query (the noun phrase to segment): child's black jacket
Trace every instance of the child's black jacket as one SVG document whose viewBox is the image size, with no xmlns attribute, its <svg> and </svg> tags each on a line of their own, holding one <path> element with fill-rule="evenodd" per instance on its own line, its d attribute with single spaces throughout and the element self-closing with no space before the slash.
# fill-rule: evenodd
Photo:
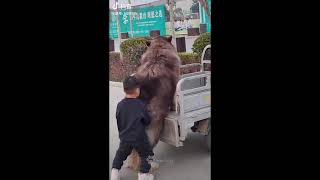
<svg viewBox="0 0 320 180">
<path fill-rule="evenodd" d="M 116 116 L 118 128 L 119 133 L 120 141 L 128 143 L 137 143 L 148 142 L 147 136 L 145 130 L 146 126 L 150 124 L 151 120 L 151 119 L 148 113 L 146 105 L 142 100 L 135 98 L 125 98 L 118 103 L 116 112 Z"/>
</svg>

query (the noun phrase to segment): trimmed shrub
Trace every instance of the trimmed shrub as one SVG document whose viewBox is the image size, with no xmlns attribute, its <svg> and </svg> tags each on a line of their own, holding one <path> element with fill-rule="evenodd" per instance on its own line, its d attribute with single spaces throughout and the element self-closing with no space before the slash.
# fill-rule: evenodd
<svg viewBox="0 0 320 180">
<path fill-rule="evenodd" d="M 125 62 L 120 59 L 120 53 L 118 52 L 110 52 L 109 55 L 109 81 L 111 81 L 122 82 L 125 78 L 126 77 L 132 74 L 137 69 Z"/>
<path fill-rule="evenodd" d="M 183 53 L 178 53 L 179 58 L 180 56 L 181 64 L 183 65 L 187 64 L 196 63 L 200 62 L 200 60 L 197 54 L 195 53 L 191 53 L 181 52 Z"/>
<path fill-rule="evenodd" d="M 120 58 L 120 53 L 118 52 L 110 52 L 109 55 L 109 75 L 110 81 L 123 82 L 124 78 L 132 74 L 136 71 L 137 67 L 138 66 L 134 65 L 127 63 L 127 61 L 122 61 Z M 199 62 L 199 59 L 195 53 L 178 53 L 179 56 L 181 60 L 181 64 L 183 65 L 188 64 L 195 63 Z M 181 68 L 181 74 L 185 74 L 199 71 L 200 67 L 198 66 L 194 66 L 196 67 L 191 67 Z"/>
<path fill-rule="evenodd" d="M 181 64 L 183 65 L 187 64 L 198 63 L 200 62 L 200 59 L 196 53 L 188 53 L 184 52 L 182 53 L 178 53 L 179 56 L 181 60 Z M 180 69 L 180 73 L 182 74 L 186 74 L 200 71 L 200 66 L 195 66 L 191 67 L 185 67 Z"/>
<path fill-rule="evenodd" d="M 120 53 L 116 52 L 109 52 L 109 58 L 110 62 L 119 61 L 120 61 Z"/>
<path fill-rule="evenodd" d="M 131 38 L 127 40 L 126 40 L 120 44 L 120 50 L 123 54 L 123 61 L 133 66 L 137 67 L 140 65 L 140 61 L 142 54 L 146 51 L 147 47 L 147 43 L 148 41 L 144 38 L 139 37 L 135 38 Z"/>
<path fill-rule="evenodd" d="M 204 33 L 200 35 L 195 41 L 192 48 L 193 52 L 197 54 L 198 56 L 199 57 L 200 57 L 205 47 L 206 46 L 210 44 L 211 44 L 211 33 Z"/>
<path fill-rule="evenodd" d="M 121 61 L 119 52 L 110 52 L 109 57 L 110 61 L 109 62 L 110 72 L 109 70 L 110 77 L 109 81 L 115 81 L 120 82 L 124 80 L 124 78 L 130 75 L 135 72 L 137 68 L 140 64 L 140 59 L 142 55 L 147 49 L 147 40 L 143 38 L 131 38 L 121 43 L 120 49 L 123 54 L 123 58 Z M 189 53 L 183 52 L 178 54 L 179 58 L 180 57 L 182 65 L 200 62 L 200 59 L 197 53 Z M 200 71 L 199 65 L 194 67 L 187 67 L 181 69 L 181 74 L 185 74 Z"/>
<path fill-rule="evenodd" d="M 124 41 L 120 44 L 120 50 L 122 53 L 122 59 L 120 59 L 120 54 L 119 52 L 115 52 L 109 53 L 109 55 L 110 63 L 109 61 L 110 72 L 109 72 L 111 81 L 116 81 L 120 82 L 124 80 L 124 78 L 134 73 L 139 65 L 140 65 L 140 59 L 143 53 L 146 51 L 147 47 L 147 41 L 145 38 L 141 38 L 137 37 L 138 38 L 130 38 Z"/>
</svg>

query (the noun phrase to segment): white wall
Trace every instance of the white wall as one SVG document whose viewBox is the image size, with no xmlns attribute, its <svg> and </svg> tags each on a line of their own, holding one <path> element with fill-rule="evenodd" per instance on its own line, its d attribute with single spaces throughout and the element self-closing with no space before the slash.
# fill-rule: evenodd
<svg viewBox="0 0 320 180">
<path fill-rule="evenodd" d="M 186 46 L 186 52 L 192 52 L 192 48 L 191 50 L 193 44 L 196 39 L 197 38 L 200 36 L 185 36 Z"/>
</svg>

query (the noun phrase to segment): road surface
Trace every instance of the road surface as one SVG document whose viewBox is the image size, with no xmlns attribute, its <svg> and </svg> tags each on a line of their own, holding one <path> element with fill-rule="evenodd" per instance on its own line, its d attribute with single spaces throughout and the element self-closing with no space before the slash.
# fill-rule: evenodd
<svg viewBox="0 0 320 180">
<path fill-rule="evenodd" d="M 164 143 L 160 141 L 154 149 L 155 157 L 160 166 L 159 172 L 155 175 L 155 180 L 209 180 L 211 172 L 210 168 L 211 160 L 210 152 L 208 152 L 206 148 L 204 136 L 199 134 L 190 132 L 183 146 L 178 148 L 172 146 Z M 109 125 L 110 129 L 110 143 L 109 148 L 110 152 L 109 157 L 109 167 L 111 167 L 114 156 L 117 149 L 119 145 L 119 141 L 117 128 L 115 115 L 116 107 L 117 103 L 122 99 L 124 95 L 121 86 L 110 84 L 110 103 Z M 121 180 L 137 180 L 138 178 L 137 173 L 129 169 L 123 167 L 120 172 L 121 174 Z"/>
</svg>

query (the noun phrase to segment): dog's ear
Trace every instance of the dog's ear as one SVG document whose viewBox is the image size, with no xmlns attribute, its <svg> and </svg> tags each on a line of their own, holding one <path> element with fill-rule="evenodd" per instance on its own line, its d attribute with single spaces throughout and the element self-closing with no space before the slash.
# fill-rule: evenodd
<svg viewBox="0 0 320 180">
<path fill-rule="evenodd" d="M 165 37 L 168 42 L 171 43 L 172 39 L 172 36 L 167 36 Z"/>
</svg>

